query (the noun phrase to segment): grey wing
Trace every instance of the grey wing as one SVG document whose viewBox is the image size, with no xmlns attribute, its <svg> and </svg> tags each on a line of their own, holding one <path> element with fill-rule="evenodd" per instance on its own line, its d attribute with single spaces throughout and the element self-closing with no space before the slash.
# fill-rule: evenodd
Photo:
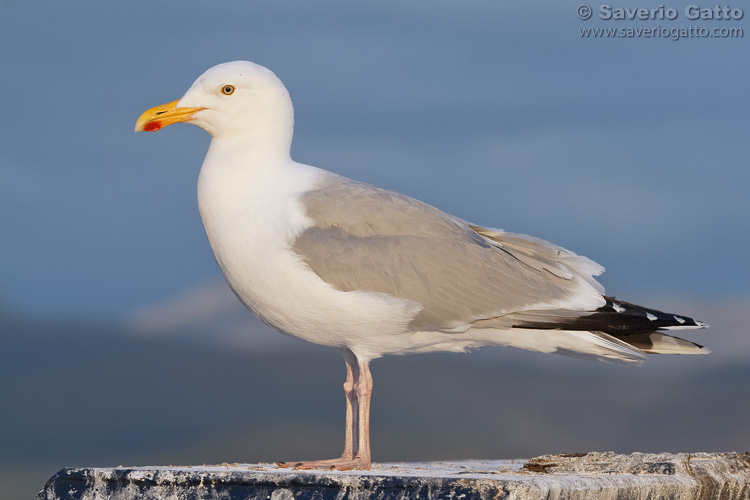
<svg viewBox="0 0 750 500">
<path fill-rule="evenodd" d="M 536 268 L 543 269 L 562 278 L 571 279 L 577 277 L 584 280 L 601 294 L 605 291 L 603 286 L 592 278 L 605 272 L 602 266 L 588 258 L 574 253 L 544 240 L 526 235 L 511 233 L 498 229 L 487 228 L 474 225 L 469 225 L 473 230 L 509 251 L 517 258 Z"/>
<path fill-rule="evenodd" d="M 367 291 L 384 293 L 421 304 L 423 308 L 410 324 L 412 330 L 463 331 L 476 321 L 488 320 L 521 311 L 569 309 L 590 312 L 605 303 L 598 290 L 589 284 L 590 276 L 581 276 L 581 269 L 564 264 L 564 260 L 575 255 L 540 240 L 526 239 L 518 235 L 510 235 L 505 242 L 499 241 L 500 232 L 472 226 L 423 203 L 389 191 L 335 176 L 324 185 L 303 197 L 303 204 L 314 225 L 300 234 L 292 247 L 321 278 L 342 291 Z"/>
</svg>

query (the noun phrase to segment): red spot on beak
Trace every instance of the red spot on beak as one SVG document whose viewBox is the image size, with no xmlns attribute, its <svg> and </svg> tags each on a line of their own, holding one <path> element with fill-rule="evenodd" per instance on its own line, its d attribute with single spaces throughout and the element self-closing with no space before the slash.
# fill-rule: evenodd
<svg viewBox="0 0 750 500">
<path fill-rule="evenodd" d="M 149 132 L 153 132 L 157 131 L 162 128 L 162 125 L 160 121 L 153 121 L 148 123 L 144 126 L 144 130 Z"/>
</svg>

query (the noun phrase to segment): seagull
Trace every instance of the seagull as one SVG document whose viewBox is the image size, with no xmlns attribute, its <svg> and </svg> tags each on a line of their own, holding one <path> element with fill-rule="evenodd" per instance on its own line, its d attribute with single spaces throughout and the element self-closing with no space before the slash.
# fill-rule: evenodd
<svg viewBox="0 0 750 500">
<path fill-rule="evenodd" d="M 216 65 L 198 78 L 181 99 L 146 110 L 136 121 L 135 131 L 155 131 L 177 122 L 193 123 L 210 134 L 211 142 L 197 181 L 199 209 L 214 256 L 227 282 L 238 298 L 264 322 L 291 336 L 341 350 L 346 364 L 346 426 L 344 454 L 336 459 L 277 463 L 281 467 L 304 469 L 361 470 L 370 469 L 369 413 L 373 381 L 368 363 L 381 356 L 441 351 L 462 352 L 484 346 L 505 346 L 632 365 L 642 364 L 647 353 L 704 354 L 710 351 L 697 344 L 669 335 L 665 331 L 706 327 L 691 318 L 642 307 L 604 295 L 604 288 L 593 278 L 605 270 L 592 260 L 541 239 L 469 223 L 413 198 L 294 161 L 290 156 L 294 122 L 293 106 L 285 85 L 271 70 L 246 60 Z"/>
</svg>

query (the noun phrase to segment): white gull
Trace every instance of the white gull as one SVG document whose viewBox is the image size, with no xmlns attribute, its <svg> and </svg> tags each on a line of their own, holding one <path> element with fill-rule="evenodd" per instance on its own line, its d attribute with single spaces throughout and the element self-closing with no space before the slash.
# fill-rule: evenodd
<svg viewBox="0 0 750 500">
<path fill-rule="evenodd" d="M 238 61 L 218 65 L 201 75 L 181 99 L 143 112 L 136 124 L 135 131 L 155 131 L 173 123 L 190 122 L 206 130 L 212 138 L 198 181 L 199 207 L 209 241 L 226 281 L 242 302 L 267 324 L 295 337 L 342 350 L 346 364 L 347 425 L 344 454 L 338 459 L 278 464 L 301 468 L 366 469 L 371 465 L 369 438 L 369 410 L 372 382 L 368 362 L 384 355 L 439 351 L 462 351 L 487 345 L 506 346 L 628 364 L 640 364 L 648 353 L 696 354 L 709 352 L 697 344 L 665 334 L 664 330 L 704 327 L 703 323 L 607 297 L 602 286 L 592 278 L 604 269 L 591 260 L 540 239 L 474 225 L 406 196 L 349 179 L 290 159 L 294 118 L 291 100 L 285 86 L 270 70 L 250 62 Z"/>
</svg>

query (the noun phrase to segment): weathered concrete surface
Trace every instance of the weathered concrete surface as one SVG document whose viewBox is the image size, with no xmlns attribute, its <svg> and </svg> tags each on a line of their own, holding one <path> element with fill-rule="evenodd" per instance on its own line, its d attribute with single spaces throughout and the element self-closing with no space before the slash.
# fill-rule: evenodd
<svg viewBox="0 0 750 500">
<path fill-rule="evenodd" d="M 478 461 L 375 464 L 371 471 L 299 471 L 279 468 L 270 464 L 226 464 L 214 466 L 84 468 L 65 468 L 50 479 L 36 500 L 153 499 L 165 500 L 328 499 L 498 499 L 521 500 L 542 499 L 599 500 L 618 499 L 622 500 L 659 499 L 689 500 L 726 499 L 739 500 L 750 499 L 750 454 L 722 453 L 617 455 L 612 452 L 564 455 L 549 455 L 526 461 Z"/>
</svg>

